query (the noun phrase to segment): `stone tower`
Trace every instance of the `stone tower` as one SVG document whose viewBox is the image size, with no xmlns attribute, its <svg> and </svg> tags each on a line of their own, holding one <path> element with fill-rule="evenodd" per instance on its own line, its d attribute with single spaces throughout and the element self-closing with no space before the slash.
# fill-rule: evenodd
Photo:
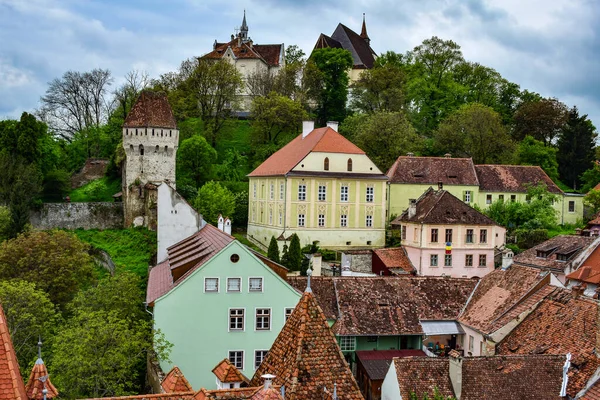
<svg viewBox="0 0 600 400">
<path fill-rule="evenodd" d="M 143 91 L 138 98 L 124 122 L 123 129 L 123 145 L 126 156 L 122 179 L 122 188 L 124 207 L 125 227 L 131 226 L 133 222 L 154 229 L 156 225 L 156 213 L 157 185 L 164 181 L 169 181 L 171 185 L 175 187 L 175 178 L 176 154 L 178 146 L 179 134 L 172 111 L 165 94 L 148 91 Z"/>
</svg>

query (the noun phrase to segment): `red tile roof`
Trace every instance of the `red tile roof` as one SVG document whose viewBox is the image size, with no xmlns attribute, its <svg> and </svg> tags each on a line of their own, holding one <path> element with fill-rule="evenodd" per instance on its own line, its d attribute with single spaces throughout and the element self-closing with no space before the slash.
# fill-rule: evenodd
<svg viewBox="0 0 600 400">
<path fill-rule="evenodd" d="M 275 385 L 266 389 L 262 386 L 231 389 L 208 390 L 202 389 L 198 392 L 194 398 L 194 400 L 268 400 L 283 400 L 280 391 L 280 387 Z"/>
<path fill-rule="evenodd" d="M 161 386 L 166 393 L 171 393 L 188 392 L 193 390 L 191 385 L 182 372 L 176 365 L 171 370 L 165 377 L 161 383 Z"/>
<path fill-rule="evenodd" d="M 339 314 L 334 285 L 334 281 L 331 277 L 313 276 L 311 279 L 311 289 L 319 304 L 325 316 L 329 320 L 336 320 Z M 300 276 L 287 276 L 287 282 L 299 292 L 302 293 L 305 291 L 307 284 L 307 278 Z"/>
<path fill-rule="evenodd" d="M 164 261 L 151 269 L 149 275 L 146 301 L 150 306 L 157 299 L 163 296 L 186 279 L 190 275 L 230 243 L 236 239 L 232 236 L 227 234 L 210 224 L 207 224 L 195 234 L 168 248 L 168 258 Z"/>
<path fill-rule="evenodd" d="M 541 183 L 545 183 L 549 192 L 557 194 L 562 194 L 563 192 L 548 176 L 539 166 L 495 165 L 476 165 L 475 167 L 480 184 L 480 191 L 503 192 L 517 192 L 526 193 L 529 186 Z"/>
<path fill-rule="evenodd" d="M 551 356 L 546 355 L 470 357 L 462 359 L 462 383 L 460 400 L 495 400 L 499 399 L 540 400 L 562 399 L 559 395 L 562 382 L 562 368 L 566 360 L 566 356 L 558 355 Z M 413 357 L 415 358 L 395 358 L 394 362 L 398 382 L 402 398 L 412 398 L 410 393 L 415 393 L 418 398 L 426 395 L 431 397 L 436 389 L 445 397 L 456 397 L 449 372 L 451 358 Z"/>
<path fill-rule="evenodd" d="M 356 355 L 359 362 L 364 368 L 370 380 L 383 380 L 385 377 L 394 358 L 399 357 L 412 357 L 427 356 L 422 350 L 407 350 L 383 350 L 361 351 L 355 351 Z"/>
<path fill-rule="evenodd" d="M 330 394 L 334 389 L 334 384 L 337 384 L 337 393 L 340 399 L 364 399 L 345 359 L 338 346 L 336 339 L 328 325 L 326 318 L 312 293 L 304 293 L 302 297 L 273 344 L 251 381 L 250 386 L 257 386 L 262 384 L 262 375 L 267 374 L 276 375 L 272 383 L 285 386 L 285 398 L 289 400 L 321 399 L 325 388 Z"/>
<path fill-rule="evenodd" d="M 7 320 L 1 305 L 0 306 L 0 400 L 24 400 L 28 399 L 23 381 L 20 374 L 19 365 L 9 332 L 9 328 L 7 324 Z"/>
<path fill-rule="evenodd" d="M 145 394 L 128 396 L 116 397 L 92 398 L 85 400 L 189 400 L 196 399 L 195 395 L 198 393 L 191 391 L 190 392 L 176 393 Z"/>
<path fill-rule="evenodd" d="M 177 129 L 176 122 L 166 96 L 167 94 L 149 91 L 143 91 L 138 98 L 126 118 L 123 126 L 127 128 L 146 127 L 151 127 L 173 129 Z"/>
<path fill-rule="evenodd" d="M 402 272 L 411 274 L 417 271 L 409 258 L 404 247 L 399 247 L 397 248 L 387 248 L 377 249 L 373 250 L 374 255 L 380 259 L 385 266 L 392 271 L 398 269 Z"/>
<path fill-rule="evenodd" d="M 569 396 L 573 397 L 586 386 L 587 382 L 596 372 L 600 366 L 600 359 L 597 355 L 600 341 L 600 333 L 598 329 L 599 319 L 599 305 L 597 301 L 582 296 L 578 296 L 569 290 L 556 288 L 552 293 L 542 300 L 535 310 L 524 319 L 515 329 L 511 331 L 497 347 L 497 353 L 502 355 L 519 354 L 545 354 L 564 355 L 568 353 L 572 354 L 572 368 L 569 373 L 567 392 Z"/>
<path fill-rule="evenodd" d="M 212 371 L 219 380 L 224 383 L 243 382 L 247 383 L 248 379 L 227 359 L 223 359 L 218 365 L 214 367 Z"/>
<path fill-rule="evenodd" d="M 299 135 L 284 147 L 272 155 L 253 171 L 248 176 L 252 177 L 257 176 L 267 176 L 284 175 L 291 171 L 295 166 L 311 152 L 322 152 L 352 154 L 366 154 L 362 150 L 331 128 L 327 127 L 312 130 L 307 136 L 303 138 L 302 134 Z"/>
<path fill-rule="evenodd" d="M 585 393 L 581 398 L 581 400 L 600 400 L 600 379 L 598 379 Z"/>
<path fill-rule="evenodd" d="M 199 58 L 202 59 L 222 59 L 229 47 L 237 59 L 258 59 L 263 61 L 270 66 L 280 66 L 280 58 L 283 53 L 283 44 L 268 44 L 264 45 L 252 44 L 249 42 L 241 42 L 238 46 L 238 39 L 236 38 L 226 43 L 217 43 L 215 48 L 210 52 Z"/>
<path fill-rule="evenodd" d="M 427 184 L 436 185 L 440 182 L 445 185 L 467 185 L 478 186 L 479 182 L 475 170 L 473 162 L 471 158 L 420 157 L 408 156 L 400 156 L 386 174 L 389 178 L 390 183 L 417 184 Z"/>
<path fill-rule="evenodd" d="M 506 270 L 497 269 L 484 276 L 477 286 L 464 310 L 459 317 L 459 321 L 485 334 L 491 334 L 495 329 L 495 321 L 537 287 L 543 281 L 550 281 L 547 273 L 542 276 L 539 269 L 513 265 Z"/>
<path fill-rule="evenodd" d="M 568 279 L 597 285 L 600 284 L 600 265 L 593 266 L 584 266 L 569 274 L 565 276 Z"/>
<path fill-rule="evenodd" d="M 451 224 L 486 225 L 490 226 L 497 225 L 494 221 L 482 213 L 464 203 L 464 202 L 445 190 L 435 190 L 430 187 L 416 202 L 416 214 L 410 217 L 407 209 L 390 224 L 394 225 L 398 225 L 402 222 L 407 222 L 433 224 Z M 407 208 L 410 205 L 406 204 Z"/>
<path fill-rule="evenodd" d="M 58 396 L 58 392 L 57 390 L 50 380 L 47 369 L 42 359 L 38 358 L 30 374 L 29 379 L 25 388 L 28 398 L 38 400 L 44 399 L 43 389 L 46 388 L 47 392 L 46 398 L 51 399 Z M 45 383 L 39 379 L 43 377 L 48 377 Z"/>
</svg>

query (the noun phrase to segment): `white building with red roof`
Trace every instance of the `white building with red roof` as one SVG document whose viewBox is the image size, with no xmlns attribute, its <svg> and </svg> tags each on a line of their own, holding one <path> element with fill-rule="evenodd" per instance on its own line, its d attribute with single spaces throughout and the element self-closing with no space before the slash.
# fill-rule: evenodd
<svg viewBox="0 0 600 400">
<path fill-rule="evenodd" d="M 266 248 L 272 236 L 280 240 L 286 240 L 296 232 L 303 246 L 318 240 L 320 247 L 336 249 L 383 247 L 385 240 L 386 184 L 387 178 L 368 157 L 365 152 L 337 132 L 337 123 L 329 123 L 327 127 L 313 129 L 314 123 L 306 120 L 303 124 L 303 133 L 275 153 L 249 174 L 249 209 L 248 238 Z"/>
</svg>

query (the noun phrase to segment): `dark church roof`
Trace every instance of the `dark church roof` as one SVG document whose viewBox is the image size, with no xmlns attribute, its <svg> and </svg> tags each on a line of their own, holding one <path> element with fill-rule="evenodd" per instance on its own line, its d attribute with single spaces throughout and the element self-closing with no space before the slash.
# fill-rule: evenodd
<svg viewBox="0 0 600 400">
<path fill-rule="evenodd" d="M 377 55 L 370 46 L 368 37 L 366 33 L 366 27 L 363 22 L 363 37 L 344 25 L 340 23 L 335 30 L 331 37 L 321 34 L 316 43 L 314 49 L 329 48 L 342 48 L 348 50 L 352 54 L 353 60 L 353 69 L 369 69 L 373 67 L 375 59 Z"/>
</svg>

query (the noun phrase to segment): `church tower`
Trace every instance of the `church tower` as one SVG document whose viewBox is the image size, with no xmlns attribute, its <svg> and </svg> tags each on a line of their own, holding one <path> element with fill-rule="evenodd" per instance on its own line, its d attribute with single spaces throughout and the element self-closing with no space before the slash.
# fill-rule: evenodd
<svg viewBox="0 0 600 400">
<path fill-rule="evenodd" d="M 240 28 L 240 32 L 239 35 L 243 43 L 244 42 L 248 41 L 248 26 L 246 21 L 246 17 L 245 10 L 244 11 L 243 21 Z"/>
<path fill-rule="evenodd" d="M 123 169 L 122 188 L 124 207 L 125 226 L 130 227 L 135 219 L 135 225 L 143 225 L 152 229 L 156 223 L 156 209 L 157 185 L 164 181 L 169 181 L 171 185 L 175 187 L 175 175 L 176 155 L 179 139 L 179 133 L 172 111 L 165 94 L 148 91 L 143 91 L 127 116 L 123 126 L 123 145 L 126 157 Z"/>
</svg>

